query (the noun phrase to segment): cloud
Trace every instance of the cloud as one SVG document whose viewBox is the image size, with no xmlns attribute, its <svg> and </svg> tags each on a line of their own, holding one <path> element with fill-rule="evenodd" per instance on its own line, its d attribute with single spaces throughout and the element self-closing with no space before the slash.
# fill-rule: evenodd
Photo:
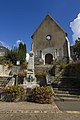
<svg viewBox="0 0 80 120">
<path fill-rule="evenodd" d="M 25 44 L 24 43 L 22 40 L 17 40 L 13 46 L 13 49 L 15 47 L 19 47 L 19 44 L 21 43 Z"/>
<path fill-rule="evenodd" d="M 0 46 L 3 46 L 3 42 L 1 40 L 0 42 Z"/>
<path fill-rule="evenodd" d="M 17 40 L 16 43 L 18 46 L 20 43 L 24 43 L 23 44 L 25 43 L 21 40 Z"/>
<path fill-rule="evenodd" d="M 71 23 L 70 21 L 70 26 L 73 33 L 72 37 L 73 39 L 73 43 L 75 43 L 75 41 L 79 36 L 80 38 L 80 12 L 77 16 L 77 18 L 75 18 Z"/>
</svg>

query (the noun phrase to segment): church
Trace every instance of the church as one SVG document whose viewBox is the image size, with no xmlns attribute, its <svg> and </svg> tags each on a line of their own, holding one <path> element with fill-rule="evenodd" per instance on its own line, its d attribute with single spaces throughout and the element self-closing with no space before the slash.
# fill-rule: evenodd
<svg viewBox="0 0 80 120">
<path fill-rule="evenodd" d="M 31 37 L 32 39 L 32 50 L 34 53 L 34 61 L 35 65 L 39 65 L 43 64 L 44 65 L 48 64 L 61 63 L 66 63 L 66 64 L 70 62 L 71 58 L 70 53 L 70 46 L 69 41 L 67 37 L 67 34 L 58 24 L 50 15 L 47 15 L 36 30 L 35 31 Z"/>
</svg>

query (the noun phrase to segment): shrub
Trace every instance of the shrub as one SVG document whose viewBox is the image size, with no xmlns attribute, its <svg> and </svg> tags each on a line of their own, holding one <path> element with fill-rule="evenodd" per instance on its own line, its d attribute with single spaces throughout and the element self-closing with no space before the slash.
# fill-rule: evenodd
<svg viewBox="0 0 80 120">
<path fill-rule="evenodd" d="M 38 70 L 36 70 L 35 75 L 37 79 L 37 83 L 41 86 L 47 85 L 46 84 L 46 78 L 47 72 L 42 69 Z"/>
<path fill-rule="evenodd" d="M 24 91 L 23 87 L 19 86 L 9 86 L 5 88 L 4 89 L 4 100 L 7 101 L 11 102 L 21 100 L 24 96 Z"/>
<path fill-rule="evenodd" d="M 36 76 L 41 77 L 46 77 L 46 72 L 42 70 L 37 70 L 36 72 Z"/>
<path fill-rule="evenodd" d="M 66 65 L 67 64 L 60 64 L 60 70 L 65 69 Z"/>
<path fill-rule="evenodd" d="M 66 65 L 65 69 L 64 70 L 64 74 L 63 75 L 67 76 L 80 77 L 80 62 L 76 62 L 78 63 L 73 63 Z"/>
<path fill-rule="evenodd" d="M 23 70 L 22 70 L 18 73 L 18 84 L 23 84 L 24 78 L 25 76 L 26 78 L 27 72 Z"/>
<path fill-rule="evenodd" d="M 13 67 L 12 61 L 11 63 L 9 60 L 8 65 L 8 67 L 9 69 Z"/>
<path fill-rule="evenodd" d="M 33 91 L 31 93 L 33 102 L 42 103 L 43 104 L 47 104 L 48 102 L 48 104 L 52 102 L 51 99 L 52 101 L 52 89 L 50 87 L 44 86 L 46 87 L 37 87 L 31 90 Z"/>
<path fill-rule="evenodd" d="M 27 69 L 28 64 L 25 62 L 24 61 L 21 65 L 22 70 L 23 69 Z"/>
<path fill-rule="evenodd" d="M 18 75 L 20 77 L 26 77 L 27 73 L 27 72 L 23 70 L 19 72 Z"/>
</svg>

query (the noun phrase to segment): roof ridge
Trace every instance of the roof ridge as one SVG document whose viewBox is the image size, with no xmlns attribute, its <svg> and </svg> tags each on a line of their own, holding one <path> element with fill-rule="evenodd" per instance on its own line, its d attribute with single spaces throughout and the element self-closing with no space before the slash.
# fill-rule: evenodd
<svg viewBox="0 0 80 120">
<path fill-rule="evenodd" d="M 33 37 L 37 31 L 40 27 L 47 17 L 49 17 L 49 18 L 53 20 L 51 21 L 54 21 L 56 25 L 58 25 L 61 29 L 64 33 L 65 32 L 66 36 L 67 34 L 60 25 L 54 20 L 50 14 L 47 14 L 46 16 L 42 21 L 35 31 L 31 37 L 32 39 Z"/>
</svg>

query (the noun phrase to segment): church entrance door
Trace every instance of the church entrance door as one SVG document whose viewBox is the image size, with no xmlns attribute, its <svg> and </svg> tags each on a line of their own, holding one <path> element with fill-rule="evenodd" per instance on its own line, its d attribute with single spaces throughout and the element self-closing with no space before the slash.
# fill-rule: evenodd
<svg viewBox="0 0 80 120">
<path fill-rule="evenodd" d="M 45 57 L 45 64 L 51 64 L 53 62 L 53 58 L 52 54 L 46 54 Z"/>
</svg>

